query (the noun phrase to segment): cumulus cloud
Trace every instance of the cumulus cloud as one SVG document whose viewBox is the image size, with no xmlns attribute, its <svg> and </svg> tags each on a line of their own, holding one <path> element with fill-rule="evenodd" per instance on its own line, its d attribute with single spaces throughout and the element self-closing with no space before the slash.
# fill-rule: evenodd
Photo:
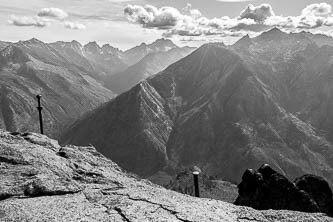
<svg viewBox="0 0 333 222">
<path fill-rule="evenodd" d="M 23 16 L 11 15 L 9 20 L 7 21 L 11 24 L 17 26 L 30 26 L 41 27 L 45 27 L 53 23 L 58 23 L 63 24 L 64 27 L 68 29 L 79 30 L 85 29 L 87 27 L 86 26 L 82 24 L 77 22 L 65 21 L 65 19 L 69 16 L 66 12 L 61 9 L 57 8 L 44 8 L 39 11 L 37 15 L 33 16 Z"/>
<path fill-rule="evenodd" d="M 313 29 L 324 26 L 333 26 L 333 18 L 331 5 L 324 3 L 312 4 L 303 9 L 299 16 L 279 16 L 275 14 L 270 4 L 263 4 L 256 6 L 249 4 L 245 9 L 241 11 L 239 17 L 231 18 L 226 16 L 211 19 L 203 16 L 199 10 L 195 9 L 189 4 L 181 10 L 170 7 L 157 8 L 151 5 L 142 6 L 136 5 L 128 5 L 124 10 L 125 15 L 129 21 L 140 24 L 145 28 L 154 28 L 166 30 L 163 35 L 169 37 L 174 35 L 183 36 L 188 36 L 192 37 L 205 35 L 204 36 L 218 35 L 221 36 L 236 36 L 243 35 L 250 32 L 257 33 L 267 30 L 273 27 L 278 27 L 285 30 L 290 31 L 302 29 Z"/>
<path fill-rule="evenodd" d="M 136 22 L 144 26 L 149 28 L 153 27 L 162 28 L 166 28 L 174 26 L 178 23 L 178 21 L 182 19 L 183 15 L 175 8 L 171 7 L 163 7 L 159 9 L 151 5 L 142 6 L 134 5 L 129 5 L 125 8 L 124 12 L 128 19 L 133 22 Z"/>
<path fill-rule="evenodd" d="M 333 18 L 331 5 L 324 3 L 317 3 L 309 5 L 304 9 L 302 11 L 301 15 L 292 17 L 292 16 L 287 17 L 277 16 L 273 16 L 268 18 L 264 23 L 268 25 L 282 28 L 295 29 L 314 29 L 319 27 L 328 26 L 333 26 Z"/>
<path fill-rule="evenodd" d="M 275 15 L 271 6 L 272 5 L 266 4 L 262 4 L 259 6 L 257 6 L 257 7 L 251 4 L 250 4 L 241 12 L 239 17 L 242 19 L 252 19 L 257 22 L 263 22 L 268 18 Z"/>
<path fill-rule="evenodd" d="M 166 30 L 164 36 L 169 37 L 175 35 L 183 36 L 222 35 L 239 36 L 242 30 L 254 30 L 261 29 L 265 26 L 257 23 L 260 21 L 264 21 L 264 18 L 274 15 L 274 13 L 268 5 L 262 5 L 258 8 L 250 6 L 248 7 L 249 11 L 244 10 L 238 18 L 231 18 L 226 16 L 219 18 L 210 19 L 203 16 L 201 12 L 197 9 L 193 9 L 191 4 L 187 4 L 187 6 L 181 10 L 170 7 L 157 8 L 150 5 L 143 6 L 133 5 L 128 5 L 124 10 L 125 15 L 129 21 L 140 24 L 146 28 L 154 28 Z M 251 14 L 256 15 L 256 19 L 252 16 L 249 15 Z M 269 14 L 266 9 L 271 12 Z"/>
<path fill-rule="evenodd" d="M 187 3 L 186 7 L 183 8 L 182 11 L 183 14 L 188 15 L 195 18 L 200 18 L 202 16 L 201 12 L 197 9 L 193 9 L 191 4 L 189 3 Z"/>
<path fill-rule="evenodd" d="M 50 17 L 60 19 L 64 19 L 68 17 L 68 15 L 64 10 L 57 8 L 44 8 L 40 10 L 38 14 L 39 17 Z"/>
<path fill-rule="evenodd" d="M 44 27 L 50 24 L 50 22 L 37 16 L 29 17 L 31 16 L 21 16 L 11 15 L 9 20 L 8 22 L 13 25 L 18 26 L 31 26 L 40 27 Z"/>
<path fill-rule="evenodd" d="M 72 29 L 81 30 L 86 28 L 86 26 L 82 24 L 76 22 L 72 22 L 66 21 L 68 22 L 64 22 L 64 26 L 69 29 Z"/>
<path fill-rule="evenodd" d="M 332 9 L 331 5 L 330 5 L 326 3 L 319 3 L 315 4 L 312 4 L 308 6 L 304 9 L 302 11 L 302 16 L 311 16 L 326 17 L 330 16 L 332 13 Z"/>
</svg>

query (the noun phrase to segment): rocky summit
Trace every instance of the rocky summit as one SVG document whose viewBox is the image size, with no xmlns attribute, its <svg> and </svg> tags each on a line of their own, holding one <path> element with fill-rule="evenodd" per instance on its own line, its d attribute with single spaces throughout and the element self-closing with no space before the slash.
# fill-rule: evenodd
<svg viewBox="0 0 333 222">
<path fill-rule="evenodd" d="M 11 133 L 0 130 L 0 221 L 118 221 L 136 221 L 140 222 L 147 221 L 184 221 L 188 222 L 197 221 L 237 221 L 241 222 L 250 221 L 321 221 L 333 221 L 332 219 L 322 214 L 312 214 L 288 211 L 258 211 L 251 208 L 237 206 L 217 200 L 195 198 L 190 196 L 167 190 L 150 182 L 140 179 L 121 170 L 116 164 L 99 153 L 93 147 L 59 146 L 57 141 L 50 139 L 45 136 L 33 133 Z"/>
</svg>

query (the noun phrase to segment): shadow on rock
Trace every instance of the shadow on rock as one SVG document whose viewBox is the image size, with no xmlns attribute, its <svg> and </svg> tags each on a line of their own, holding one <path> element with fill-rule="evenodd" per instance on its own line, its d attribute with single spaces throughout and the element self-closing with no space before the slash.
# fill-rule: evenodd
<svg viewBox="0 0 333 222">
<path fill-rule="evenodd" d="M 246 170 L 243 175 L 242 181 L 238 186 L 239 195 L 234 203 L 237 205 L 248 206 L 256 209 L 263 210 L 273 209 L 278 210 L 290 210 L 308 212 L 323 212 L 330 216 L 333 216 L 333 201 L 332 192 L 327 182 L 323 178 L 312 175 L 305 175 L 296 179 L 294 183 L 290 181 L 284 176 L 272 169 L 269 165 L 265 164 L 258 169 L 258 171 L 251 169 Z"/>
</svg>

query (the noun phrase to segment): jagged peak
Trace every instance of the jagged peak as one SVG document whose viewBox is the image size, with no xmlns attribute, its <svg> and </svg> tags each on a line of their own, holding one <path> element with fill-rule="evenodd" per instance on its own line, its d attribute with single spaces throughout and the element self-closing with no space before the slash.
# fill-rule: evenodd
<svg viewBox="0 0 333 222">
<path fill-rule="evenodd" d="M 108 48 L 117 49 L 109 44 L 105 44 L 101 46 L 103 47 L 101 48 Z"/>
<path fill-rule="evenodd" d="M 20 41 L 20 42 L 28 44 L 45 44 L 45 43 L 41 41 L 36 38 L 31 38 L 31 39 L 24 41 Z"/>
<path fill-rule="evenodd" d="M 165 47 L 169 47 L 168 49 L 179 47 L 169 39 L 161 38 L 156 40 L 150 44 L 144 43 L 144 42 L 139 45 L 136 46 L 126 51 L 126 52 L 130 52 L 134 50 L 141 49 L 152 48 Z"/>
<path fill-rule="evenodd" d="M 275 33 L 287 34 L 278 28 L 276 27 L 275 27 L 271 29 L 264 33 L 274 33 L 277 34 Z"/>
<path fill-rule="evenodd" d="M 113 52 L 121 52 L 123 51 L 118 48 L 114 47 L 109 44 L 105 44 L 100 48 L 104 51 Z"/>
<path fill-rule="evenodd" d="M 285 38 L 283 37 L 288 36 L 288 33 L 281 31 L 279 28 L 275 27 L 267 31 L 262 33 L 262 34 L 255 38 L 256 39 L 264 39 L 275 40 Z"/>
<path fill-rule="evenodd" d="M 147 44 L 143 42 L 142 44 L 141 42 L 141 44 L 129 49 L 124 52 L 126 53 L 130 53 L 137 50 L 143 50 L 141 49 L 145 50 L 147 48 Z"/>
<path fill-rule="evenodd" d="M 60 44 L 66 46 L 71 45 L 69 46 L 74 46 L 72 45 L 76 46 L 80 46 L 81 47 L 82 46 L 81 43 L 75 40 L 70 41 L 72 42 L 60 41 L 58 41 L 50 44 Z"/>
<path fill-rule="evenodd" d="M 171 40 L 169 39 L 164 38 L 161 38 L 157 39 L 153 42 L 159 42 L 166 41 L 170 41 L 171 43 Z"/>
<path fill-rule="evenodd" d="M 164 38 L 159 38 L 161 39 L 157 39 L 151 44 L 158 43 L 170 43 L 174 44 L 172 40 Z"/>
<path fill-rule="evenodd" d="M 72 44 L 81 46 L 81 43 L 75 40 L 72 40 L 71 43 Z"/>
<path fill-rule="evenodd" d="M 0 52 L 0 61 L 2 56 L 3 59 L 4 57 L 6 61 L 11 61 L 15 63 L 24 63 L 28 61 L 29 61 L 29 57 L 21 48 L 14 44 L 10 44 L 1 51 Z"/>
<path fill-rule="evenodd" d="M 149 46 L 153 47 L 160 46 L 167 46 L 171 48 L 177 47 L 177 45 L 172 41 L 169 39 L 161 38 L 154 41 L 154 42 L 149 45 Z"/>
<path fill-rule="evenodd" d="M 93 42 L 90 42 L 83 46 L 86 48 L 87 46 L 87 48 L 91 48 L 91 47 L 100 49 L 101 48 L 97 42 L 95 41 L 91 41 Z"/>
<path fill-rule="evenodd" d="M 1 55 L 5 55 L 12 54 L 15 52 L 20 52 L 24 53 L 22 49 L 17 46 L 13 44 L 11 44 L 9 45 L 2 50 L 1 51 Z"/>
</svg>

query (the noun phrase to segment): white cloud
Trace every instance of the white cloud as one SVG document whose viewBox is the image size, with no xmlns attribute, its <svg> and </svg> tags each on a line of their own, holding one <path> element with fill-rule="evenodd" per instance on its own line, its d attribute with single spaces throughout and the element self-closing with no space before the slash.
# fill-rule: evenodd
<svg viewBox="0 0 333 222">
<path fill-rule="evenodd" d="M 129 5 L 125 8 L 124 12 L 128 19 L 133 22 L 136 22 L 144 26 L 149 28 L 154 27 L 160 28 L 162 29 L 174 26 L 182 19 L 184 15 L 181 14 L 176 8 L 170 7 L 163 7 L 159 9 L 151 5 L 142 6 L 134 5 Z"/>
<path fill-rule="evenodd" d="M 72 22 L 66 21 L 68 22 L 64 22 L 64 26 L 69 29 L 74 29 L 79 30 L 86 29 L 86 26 L 82 24 L 76 22 Z"/>
<path fill-rule="evenodd" d="M 64 11 L 62 9 L 56 8 L 44 8 L 40 10 L 38 14 L 39 17 L 51 17 L 59 19 L 64 19 L 68 17 L 68 14 Z"/>
<path fill-rule="evenodd" d="M 44 27 L 50 24 L 50 22 L 49 21 L 44 19 L 37 16 L 21 16 L 11 15 L 9 20 L 8 22 L 13 25 L 18 26 L 31 26 L 40 27 Z"/>
<path fill-rule="evenodd" d="M 13 25 L 18 26 L 29 26 L 44 27 L 50 25 L 50 24 L 55 22 L 62 23 L 65 28 L 70 29 L 74 29 L 79 30 L 84 29 L 87 27 L 86 26 L 78 22 L 64 21 L 64 19 L 68 17 L 67 13 L 61 9 L 57 8 L 42 8 L 36 16 L 23 16 L 11 15 L 10 18 L 8 22 Z"/>
<path fill-rule="evenodd" d="M 302 12 L 302 16 L 311 16 L 326 17 L 331 16 L 332 12 L 332 6 L 326 3 L 318 3 L 316 4 L 312 4 L 306 7 Z"/>
<path fill-rule="evenodd" d="M 189 4 L 182 10 L 170 7 L 157 8 L 151 5 L 142 6 L 136 5 L 128 5 L 124 10 L 125 15 L 129 21 L 140 24 L 145 28 L 154 28 L 166 30 L 164 35 L 169 37 L 174 35 L 183 36 L 209 36 L 213 35 L 226 36 L 235 36 L 242 35 L 246 33 L 252 33 L 265 31 L 273 27 L 278 27 L 287 31 L 303 29 L 313 29 L 324 26 L 333 26 L 333 18 L 331 5 L 324 3 L 308 5 L 299 16 L 276 16 L 270 4 L 263 4 L 256 6 L 249 4 L 245 9 L 241 11 L 239 16 L 235 18 L 231 18 L 226 16 L 218 18 L 214 18 L 210 19 L 202 15 L 200 11 L 194 8 Z"/>
<path fill-rule="evenodd" d="M 193 9 L 191 4 L 187 3 L 186 8 L 185 6 L 182 10 L 182 13 L 193 17 L 196 18 L 198 18 L 202 16 L 201 12 L 197 9 Z"/>
</svg>

